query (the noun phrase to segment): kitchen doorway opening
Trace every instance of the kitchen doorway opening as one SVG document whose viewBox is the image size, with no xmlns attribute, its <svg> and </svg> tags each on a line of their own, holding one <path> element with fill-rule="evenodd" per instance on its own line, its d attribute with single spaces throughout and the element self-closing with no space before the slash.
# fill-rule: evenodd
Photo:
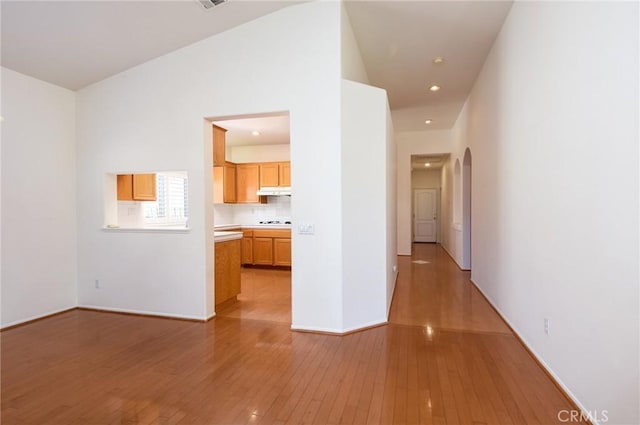
<svg viewBox="0 0 640 425">
<path fill-rule="evenodd" d="M 211 220 L 214 236 L 214 269 L 211 294 L 216 315 L 222 317 L 244 318 L 291 324 L 292 298 L 291 284 L 292 268 L 292 190 L 293 186 L 290 143 L 290 121 L 288 111 L 245 115 L 208 118 L 206 125 L 211 126 L 211 152 L 210 159 L 212 190 L 211 196 L 213 208 Z M 228 269 L 224 262 L 234 261 L 232 282 L 239 281 L 227 288 L 221 269 Z M 225 243 L 236 245 L 230 249 L 231 254 L 225 254 Z"/>
</svg>

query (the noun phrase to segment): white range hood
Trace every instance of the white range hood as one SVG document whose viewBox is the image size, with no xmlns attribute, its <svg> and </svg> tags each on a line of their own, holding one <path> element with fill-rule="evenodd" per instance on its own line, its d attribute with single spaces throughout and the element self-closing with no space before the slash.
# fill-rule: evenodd
<svg viewBox="0 0 640 425">
<path fill-rule="evenodd" d="M 291 196 L 291 187 L 261 187 L 257 192 L 257 196 Z"/>
</svg>

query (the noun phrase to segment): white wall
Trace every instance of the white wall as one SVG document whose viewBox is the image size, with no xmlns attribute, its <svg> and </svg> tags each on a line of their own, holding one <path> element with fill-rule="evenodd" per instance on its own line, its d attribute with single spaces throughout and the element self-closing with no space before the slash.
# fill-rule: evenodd
<svg viewBox="0 0 640 425">
<path fill-rule="evenodd" d="M 343 330 L 345 331 L 387 322 L 387 285 L 395 283 L 395 255 L 390 263 L 387 254 L 388 219 L 387 200 L 389 195 L 387 178 L 391 178 L 387 163 L 388 111 L 386 91 L 343 79 L 342 88 L 342 199 L 343 294 Z"/>
<path fill-rule="evenodd" d="M 343 305 L 343 332 L 386 322 L 397 276 L 396 229 L 396 149 L 393 137 L 393 129 L 386 91 L 369 86 L 367 72 L 345 8 L 341 3 L 341 40 L 342 86 L 341 109 L 342 142 L 341 161 L 342 189 Z"/>
<path fill-rule="evenodd" d="M 368 84 L 369 80 L 356 38 L 351 25 L 350 19 L 342 1 L 341 4 L 341 62 L 342 78 L 353 81 L 359 82 L 364 84 Z"/>
<path fill-rule="evenodd" d="M 638 81 L 639 69 L 638 4 L 606 2 L 515 2 L 477 80 L 465 108 L 455 126 L 452 160 L 461 159 L 465 146 L 470 146 L 472 157 L 472 278 L 538 357 L 581 406 L 592 412 L 607 410 L 608 423 L 623 424 L 639 423 L 639 353 L 638 148 Z M 549 336 L 543 332 L 543 318 L 551 320 Z"/>
<path fill-rule="evenodd" d="M 260 145 L 238 146 L 227 146 L 227 160 L 236 163 L 265 162 L 290 161 L 290 144 L 279 144 L 277 145 Z"/>
<path fill-rule="evenodd" d="M 76 306 L 76 271 L 75 96 L 72 92 L 1 67 L 2 79 L 2 114 L 5 120 L 1 122 L 2 154 L 2 307 L 1 322 L 4 327 Z"/>
<path fill-rule="evenodd" d="M 442 165 L 440 180 L 441 184 L 440 197 L 440 230 L 441 232 L 439 241 L 441 245 L 453 258 L 455 251 L 452 247 L 453 229 L 453 192 L 452 188 L 453 180 L 453 174 L 451 158 L 449 156 Z"/>
<path fill-rule="evenodd" d="M 341 145 L 340 128 L 340 4 L 331 2 L 313 2 L 290 7 L 251 22 L 144 64 L 82 90 L 78 93 L 79 295 L 80 304 L 189 317 L 204 318 L 213 313 L 211 304 L 213 244 L 213 221 L 210 132 L 203 118 L 290 110 L 293 197 L 291 209 L 294 222 L 306 222 L 315 224 L 315 234 L 308 236 L 293 234 L 293 327 L 341 331 L 342 258 L 340 173 L 333 170 L 339 169 Z M 111 233 L 102 231 L 101 183 L 104 173 L 122 170 L 187 170 L 190 182 L 190 232 L 186 234 L 159 234 Z M 97 277 L 104 283 L 99 291 L 92 286 Z M 334 204 L 336 208 L 322 208 L 320 202 Z M 217 78 L 210 78 L 213 68 Z"/>
<path fill-rule="evenodd" d="M 412 170 L 411 175 L 411 186 L 413 189 L 422 188 L 441 188 L 441 169 L 417 170 Z"/>
<path fill-rule="evenodd" d="M 411 156 L 417 154 L 439 154 L 448 153 L 452 151 L 451 134 L 450 130 L 433 130 L 418 132 L 399 132 L 395 134 L 397 150 L 397 251 L 398 255 L 411 255 L 412 231 L 411 227 L 412 217 Z"/>
<path fill-rule="evenodd" d="M 391 113 L 387 97 L 386 108 L 386 139 L 385 143 L 386 157 L 386 162 L 385 166 L 386 172 L 386 237 L 385 241 L 386 247 L 386 258 L 387 264 L 386 271 L 387 277 L 386 306 L 387 312 L 386 317 L 388 318 L 398 275 L 397 260 L 397 241 L 398 237 L 397 220 L 397 209 L 398 201 L 397 188 L 398 174 L 397 147 L 394 135 L 394 131 Z"/>
</svg>

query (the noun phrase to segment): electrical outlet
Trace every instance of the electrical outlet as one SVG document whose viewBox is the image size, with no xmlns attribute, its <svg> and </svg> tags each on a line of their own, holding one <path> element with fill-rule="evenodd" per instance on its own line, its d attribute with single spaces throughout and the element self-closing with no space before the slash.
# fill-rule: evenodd
<svg viewBox="0 0 640 425">
<path fill-rule="evenodd" d="M 100 282 L 97 278 L 95 281 L 95 287 L 96 289 L 100 289 Z"/>
<path fill-rule="evenodd" d="M 544 331 L 546 335 L 549 335 L 550 331 L 550 321 L 548 318 L 544 318 Z"/>
</svg>

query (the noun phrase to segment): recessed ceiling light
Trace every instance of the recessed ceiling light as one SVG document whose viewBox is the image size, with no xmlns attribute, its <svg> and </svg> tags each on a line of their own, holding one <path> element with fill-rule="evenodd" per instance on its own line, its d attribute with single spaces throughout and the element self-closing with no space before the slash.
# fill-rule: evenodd
<svg viewBox="0 0 640 425">
<path fill-rule="evenodd" d="M 438 91 L 442 88 L 441 87 L 437 85 L 433 85 L 431 86 L 430 86 L 429 90 L 433 92 L 437 92 Z"/>
<path fill-rule="evenodd" d="M 253 132 L 252 130 L 252 135 L 255 136 L 259 136 L 260 134 L 260 132 L 256 130 L 254 130 Z"/>
<path fill-rule="evenodd" d="M 425 167 L 429 167 L 432 165 L 428 162 L 424 164 Z"/>
<path fill-rule="evenodd" d="M 432 120 L 431 119 L 427 119 L 426 121 L 425 119 L 425 124 L 431 124 L 432 122 Z"/>
<path fill-rule="evenodd" d="M 444 63 L 444 57 L 440 56 L 433 58 L 433 63 L 436 64 L 440 64 Z"/>
</svg>

